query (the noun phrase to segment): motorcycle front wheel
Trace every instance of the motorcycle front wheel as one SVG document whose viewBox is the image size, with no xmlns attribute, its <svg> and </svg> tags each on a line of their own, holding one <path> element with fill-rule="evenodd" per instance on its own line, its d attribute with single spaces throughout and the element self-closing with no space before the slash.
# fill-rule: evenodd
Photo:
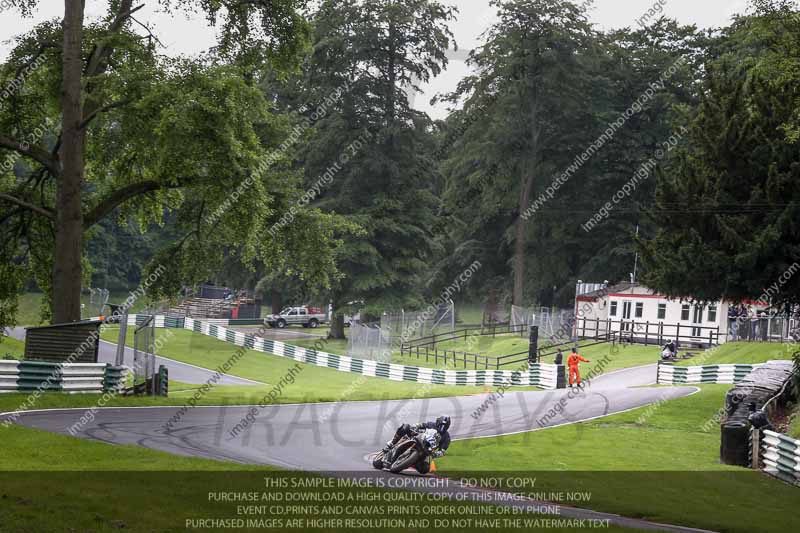
<svg viewBox="0 0 800 533">
<path fill-rule="evenodd" d="M 390 468 L 390 472 L 394 473 L 398 473 L 415 464 L 419 459 L 419 452 L 414 447 L 410 447 L 393 462 Z"/>
</svg>

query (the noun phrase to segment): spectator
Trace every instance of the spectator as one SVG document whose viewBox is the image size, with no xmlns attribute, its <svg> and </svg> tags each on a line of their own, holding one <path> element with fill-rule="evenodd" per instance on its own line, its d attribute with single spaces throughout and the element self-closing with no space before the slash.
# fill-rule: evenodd
<svg viewBox="0 0 800 533">
<path fill-rule="evenodd" d="M 561 349 L 558 349 L 555 357 L 554 364 L 559 365 L 563 364 L 563 353 Z"/>
</svg>

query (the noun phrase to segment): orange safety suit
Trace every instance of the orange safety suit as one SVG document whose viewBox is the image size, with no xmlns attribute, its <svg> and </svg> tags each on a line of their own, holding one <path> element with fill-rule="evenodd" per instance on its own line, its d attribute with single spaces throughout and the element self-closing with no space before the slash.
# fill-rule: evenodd
<svg viewBox="0 0 800 533">
<path fill-rule="evenodd" d="M 569 384 L 571 387 L 575 381 L 579 386 L 581 382 L 579 370 L 579 362 L 588 362 L 590 361 L 575 353 L 573 353 L 568 357 L 567 362 L 569 369 Z"/>
</svg>

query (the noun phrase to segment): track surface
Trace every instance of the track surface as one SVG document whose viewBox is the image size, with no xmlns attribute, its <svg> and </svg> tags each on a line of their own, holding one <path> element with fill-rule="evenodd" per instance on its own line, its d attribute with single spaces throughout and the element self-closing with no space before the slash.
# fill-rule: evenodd
<svg viewBox="0 0 800 533">
<path fill-rule="evenodd" d="M 400 423 L 432 419 L 441 414 L 450 414 L 453 419 L 451 434 L 455 440 L 523 432 L 585 420 L 691 394 L 697 389 L 690 387 L 658 388 L 626 388 L 632 386 L 652 384 L 655 379 L 655 365 L 620 371 L 596 379 L 590 388 L 571 397 L 569 390 L 530 392 L 508 392 L 492 404 L 476 419 L 473 414 L 491 395 L 485 394 L 447 398 L 307 404 L 277 405 L 259 409 L 252 424 L 238 432 L 233 431 L 252 408 L 247 406 L 198 407 L 190 410 L 170 429 L 164 425 L 180 408 L 172 407 L 100 409 L 94 422 L 85 426 L 79 436 L 111 443 L 139 445 L 178 454 L 249 463 L 268 464 L 306 470 L 360 470 L 370 468 L 364 456 L 383 446 Z M 17 421 L 23 425 L 63 433 L 83 415 L 82 408 L 23 413 Z M 555 412 L 556 405 L 564 399 L 562 413 Z M 542 420 L 550 412 L 550 418 Z"/>
<path fill-rule="evenodd" d="M 204 384 L 216 374 L 214 371 L 160 356 L 156 356 L 156 366 L 165 365 L 168 369 L 170 379 L 189 384 Z M 117 344 L 100 340 L 98 352 L 98 362 L 115 364 Z M 216 383 L 220 385 L 263 385 L 263 383 L 234 376 L 223 374 Z M 25 341 L 25 328 L 18 327 L 6 330 L 12 338 Z M 133 361 L 133 349 L 125 347 L 125 364 L 132 367 Z M 237 348 L 232 348 L 232 352 Z"/>
<path fill-rule="evenodd" d="M 247 406 L 198 407 L 190 410 L 171 428 L 166 425 L 180 407 L 128 408 L 104 408 L 97 411 L 93 422 L 84 426 L 77 436 L 109 443 L 137 445 L 177 454 L 246 463 L 277 465 L 288 468 L 332 473 L 341 476 L 346 472 L 363 471 L 366 476 L 388 476 L 392 474 L 372 470 L 367 456 L 385 443 L 401 423 L 432 419 L 441 414 L 451 414 L 453 421 L 451 432 L 454 440 L 487 437 L 524 432 L 562 425 L 620 412 L 660 401 L 686 396 L 698 390 L 693 387 L 653 388 L 628 388 L 655 383 L 656 365 L 613 372 L 598 378 L 584 391 L 572 393 L 568 390 L 532 392 L 507 392 L 476 418 L 477 409 L 487 401 L 491 394 L 432 399 L 276 405 L 259 409 L 252 424 L 241 432 L 232 432 L 252 408 Z M 15 423 L 63 434 L 84 415 L 84 408 L 21 412 Z M 557 517 L 608 520 L 615 525 L 640 529 L 686 532 L 699 530 L 649 522 L 590 510 L 557 505 Z M 457 493 L 481 493 L 484 503 L 520 507 L 536 505 L 533 501 L 511 501 L 502 498 L 502 493 L 457 485 L 444 488 L 417 487 L 408 489 L 444 494 L 454 498 Z M 560 413 L 554 408 L 563 405 Z"/>
</svg>

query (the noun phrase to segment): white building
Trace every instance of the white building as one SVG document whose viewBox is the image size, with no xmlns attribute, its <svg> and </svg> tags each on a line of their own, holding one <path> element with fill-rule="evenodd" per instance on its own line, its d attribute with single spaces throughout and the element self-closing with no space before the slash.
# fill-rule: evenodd
<svg viewBox="0 0 800 533">
<path fill-rule="evenodd" d="M 661 345 L 671 339 L 677 339 L 680 343 L 706 346 L 725 342 L 728 338 L 729 323 L 728 314 L 730 303 L 723 301 L 700 304 L 688 299 L 671 299 L 638 284 L 624 283 L 609 287 L 605 287 L 582 294 L 580 288 L 586 285 L 579 282 L 575 305 L 575 335 L 582 337 L 605 335 L 608 331 L 634 337 L 635 341 Z M 748 302 L 755 313 L 767 306 L 762 302 Z"/>
</svg>

